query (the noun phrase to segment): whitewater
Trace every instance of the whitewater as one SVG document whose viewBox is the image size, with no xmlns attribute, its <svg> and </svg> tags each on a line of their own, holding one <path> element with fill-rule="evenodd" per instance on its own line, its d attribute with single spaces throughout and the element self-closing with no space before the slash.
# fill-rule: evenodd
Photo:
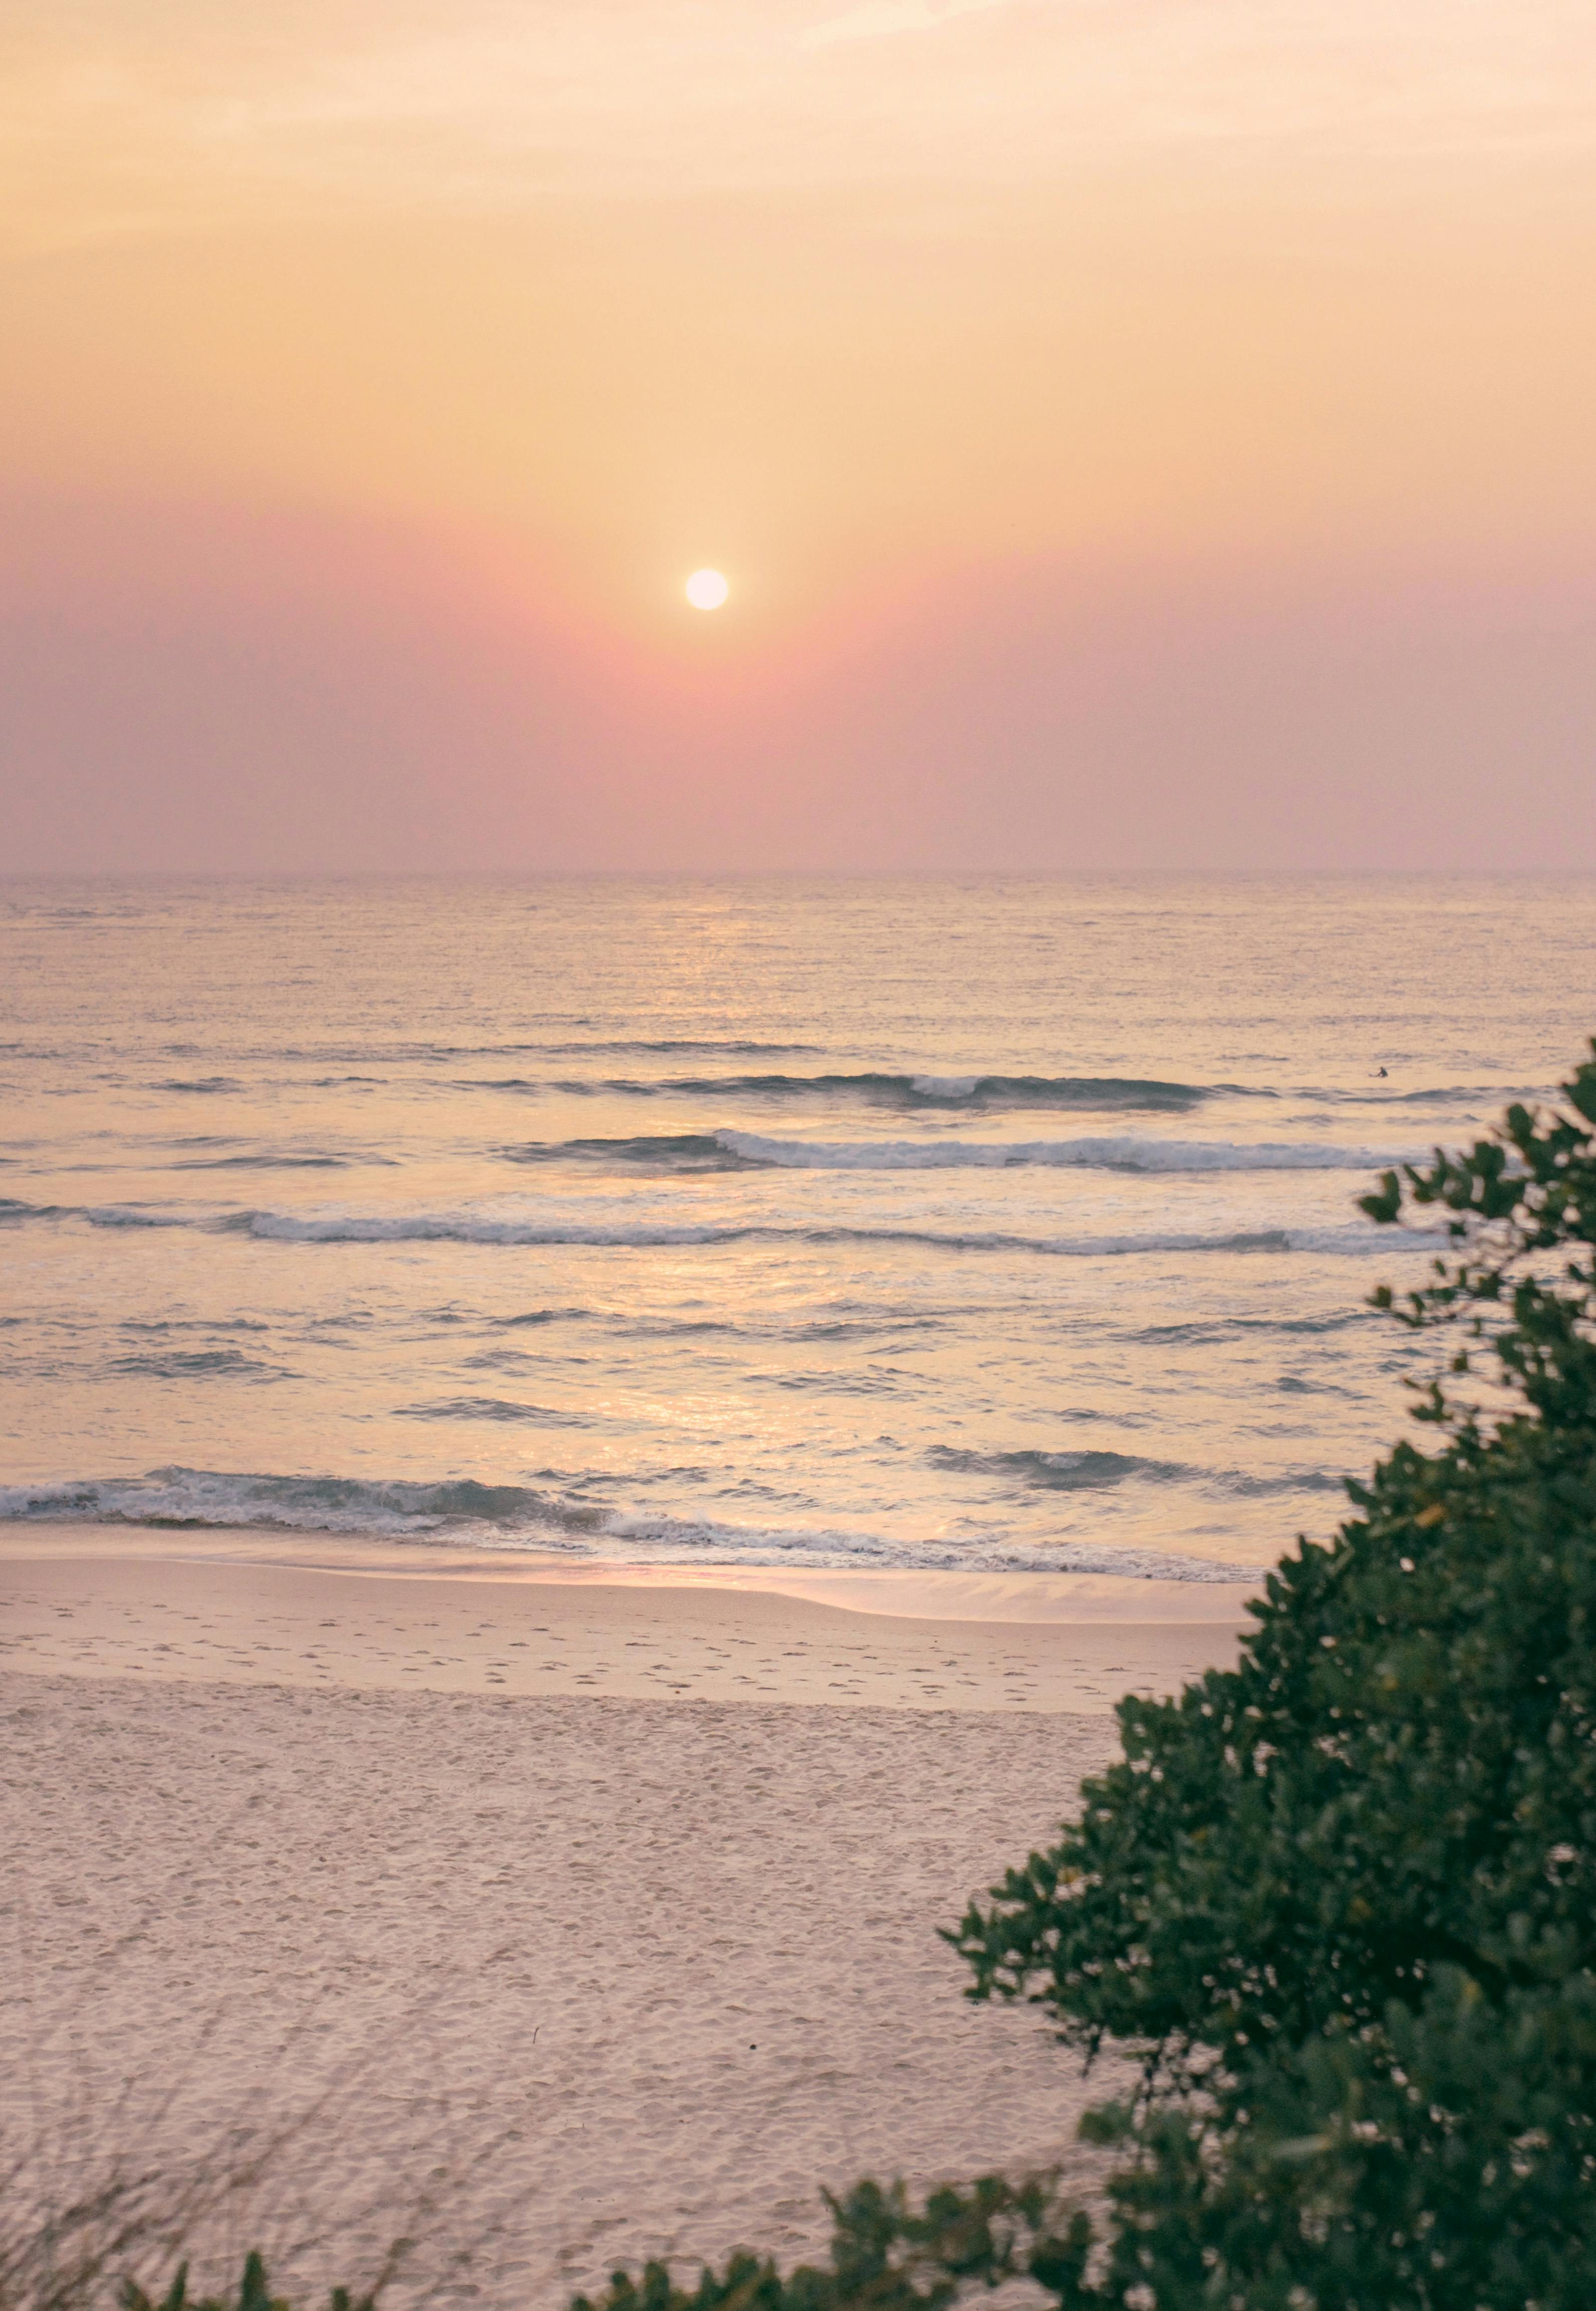
<svg viewBox="0 0 1596 2311">
<path fill-rule="evenodd" d="M 1373 1285 L 1413 1281 L 1437 1240 L 1374 1227 L 1355 1200 L 1380 1168 L 1478 1136 L 1510 1098 L 1548 1098 L 1595 1022 L 1596 886 L 1587 880 L 977 878 L 0 883 L 0 1519 L 281 1527 L 625 1561 L 1138 1574 L 1236 1582 L 1347 1513 L 1341 1483 L 1400 1432 L 1425 1349 L 1367 1309 Z"/>
</svg>

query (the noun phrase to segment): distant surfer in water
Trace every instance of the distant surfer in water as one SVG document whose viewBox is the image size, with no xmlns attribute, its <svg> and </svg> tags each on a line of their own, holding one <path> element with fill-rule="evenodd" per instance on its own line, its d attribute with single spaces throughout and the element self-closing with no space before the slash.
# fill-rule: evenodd
<svg viewBox="0 0 1596 2311">
<path fill-rule="evenodd" d="M 1388 1077 L 1388 1070 L 1385 1066 L 1382 1065 L 1376 1071 L 1376 1075 L 1378 1078 L 1383 1078 Z"/>
</svg>

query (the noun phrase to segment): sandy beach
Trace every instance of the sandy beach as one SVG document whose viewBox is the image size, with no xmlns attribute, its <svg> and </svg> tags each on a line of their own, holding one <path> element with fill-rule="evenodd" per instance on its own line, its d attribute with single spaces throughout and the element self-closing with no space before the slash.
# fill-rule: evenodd
<svg viewBox="0 0 1596 2311">
<path fill-rule="evenodd" d="M 607 1695 L 615 1697 L 1106 1714 L 1125 1690 L 1172 1690 L 1218 1657 L 1244 1617 L 1237 1585 L 1095 1577 L 912 1575 L 716 1571 L 700 1579 L 674 1565 L 650 1577 L 497 1552 L 265 1532 L 168 1532 L 63 1526 L 0 1532 L 0 1663 L 83 1675 L 511 1696 Z"/>
<path fill-rule="evenodd" d="M 1114 1584 L 1083 1588 L 1072 1618 L 1017 1618 L 1028 1592 L 986 1598 L 1009 1619 L 938 1618 L 738 1587 L 565 1580 L 478 1560 L 278 1541 L 265 1563 L 249 1538 L 55 1530 L 9 1534 L 0 1566 L 0 1707 L 6 1719 L 7 2125 L 14 2141 L 65 2126 L 89 2156 L 171 2165 L 289 2130 L 261 2179 L 212 2228 L 228 2250 L 258 2237 L 299 2288 L 358 2278 L 389 2235 L 417 2235 L 416 2278 L 496 2301 L 557 2306 L 621 2261 L 762 2245 L 789 2258 L 819 2247 L 827 2228 L 816 2190 L 869 2172 L 916 2181 L 1068 2159 L 1084 2085 L 1033 2014 L 972 2008 L 936 1927 L 1050 1831 L 1113 1746 L 1111 1701 L 1125 1688 L 1166 1689 L 1234 1645 L 1236 1592 L 1147 1601 L 1185 1620 L 1117 1620 Z"/>
</svg>

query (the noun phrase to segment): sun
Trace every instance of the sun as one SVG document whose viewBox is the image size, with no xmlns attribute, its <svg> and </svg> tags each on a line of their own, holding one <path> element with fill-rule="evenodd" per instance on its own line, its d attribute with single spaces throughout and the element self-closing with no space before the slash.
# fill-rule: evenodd
<svg viewBox="0 0 1596 2311">
<path fill-rule="evenodd" d="M 685 592 L 689 603 L 697 609 L 706 611 L 717 609 L 726 602 L 729 590 L 728 582 L 721 572 L 711 568 L 703 568 L 693 572 L 686 580 Z"/>
</svg>

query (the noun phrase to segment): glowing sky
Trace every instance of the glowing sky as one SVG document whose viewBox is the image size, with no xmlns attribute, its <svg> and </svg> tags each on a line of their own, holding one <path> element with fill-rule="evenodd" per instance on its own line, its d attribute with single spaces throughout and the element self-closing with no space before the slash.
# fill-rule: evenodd
<svg viewBox="0 0 1596 2311">
<path fill-rule="evenodd" d="M 1582 0 L 9 0 L 0 32 L 0 867 L 1596 865 L 1596 10 Z M 683 584 L 705 563 L 732 581 L 725 610 L 695 615 Z"/>
</svg>

